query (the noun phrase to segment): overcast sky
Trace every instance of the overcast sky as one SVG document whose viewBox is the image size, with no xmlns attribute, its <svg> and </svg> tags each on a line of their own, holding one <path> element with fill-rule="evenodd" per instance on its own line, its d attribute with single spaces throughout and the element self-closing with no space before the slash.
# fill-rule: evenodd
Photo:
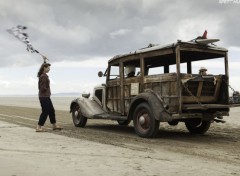
<svg viewBox="0 0 240 176">
<path fill-rule="evenodd" d="M 240 3 L 236 3 L 222 0 L 202 0 L 200 1 L 188 0 L 92 0 L 0 0 L 0 95 L 8 95 L 17 94 L 21 95 L 38 93 L 36 74 L 42 62 L 42 58 L 38 54 L 26 52 L 26 46 L 11 35 L 5 30 L 18 25 L 23 25 L 28 27 L 27 32 L 34 47 L 49 58 L 52 65 L 50 73 L 52 93 L 92 91 L 93 86 L 106 80 L 103 78 L 98 78 L 97 73 L 100 70 L 104 71 L 107 65 L 107 61 L 114 55 L 128 53 L 144 47 L 150 43 L 163 44 L 167 44 L 175 42 L 179 39 L 183 41 L 188 41 L 202 35 L 205 29 L 208 31 L 208 38 L 218 38 L 222 40 L 215 44 L 229 49 L 230 84 L 236 89 L 240 90 Z M 207 65 L 209 72 L 213 72 L 220 67 L 216 64 Z"/>
</svg>

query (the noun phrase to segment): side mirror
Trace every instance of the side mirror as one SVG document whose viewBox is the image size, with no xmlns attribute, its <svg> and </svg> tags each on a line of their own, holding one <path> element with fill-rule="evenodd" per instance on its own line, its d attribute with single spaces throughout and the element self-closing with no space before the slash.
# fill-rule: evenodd
<svg viewBox="0 0 240 176">
<path fill-rule="evenodd" d="M 102 77 L 103 76 L 103 72 L 101 71 L 99 71 L 98 74 L 99 77 Z"/>
</svg>

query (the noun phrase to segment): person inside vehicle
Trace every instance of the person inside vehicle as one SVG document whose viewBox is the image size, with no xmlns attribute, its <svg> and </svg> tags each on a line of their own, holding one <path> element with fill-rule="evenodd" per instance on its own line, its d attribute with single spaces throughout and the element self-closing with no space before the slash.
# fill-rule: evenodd
<svg viewBox="0 0 240 176">
<path fill-rule="evenodd" d="M 205 67 L 201 67 L 199 70 L 199 74 L 202 75 L 207 75 L 207 69 Z"/>
<path fill-rule="evenodd" d="M 136 67 L 133 65 L 129 65 L 125 67 L 125 73 L 126 77 L 131 77 L 135 76 Z"/>
</svg>

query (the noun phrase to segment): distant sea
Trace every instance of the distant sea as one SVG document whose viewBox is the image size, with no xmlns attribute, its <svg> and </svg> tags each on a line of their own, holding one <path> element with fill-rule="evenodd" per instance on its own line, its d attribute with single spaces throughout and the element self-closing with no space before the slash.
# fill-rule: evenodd
<svg viewBox="0 0 240 176">
<path fill-rule="evenodd" d="M 22 107 L 37 108 L 41 108 L 38 96 L 32 96 L 26 95 L 28 96 L 0 96 L 0 105 L 13 106 Z M 71 101 L 79 97 L 80 95 L 80 93 L 77 97 L 77 95 L 73 96 L 51 96 L 51 99 L 56 110 L 64 110 L 69 111 L 70 109 L 70 105 Z"/>
</svg>

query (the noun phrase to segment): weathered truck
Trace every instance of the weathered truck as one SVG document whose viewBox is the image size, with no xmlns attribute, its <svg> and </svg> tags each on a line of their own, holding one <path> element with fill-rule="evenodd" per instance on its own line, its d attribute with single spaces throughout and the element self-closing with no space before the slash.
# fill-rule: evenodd
<svg viewBox="0 0 240 176">
<path fill-rule="evenodd" d="M 94 88 L 93 94 L 91 98 L 85 95 L 72 101 L 70 106 L 73 122 L 76 127 L 84 127 L 88 119 L 105 119 L 116 120 L 121 125 L 127 125 L 133 120 L 134 129 L 139 136 L 148 138 L 156 136 L 158 132 L 160 122 L 167 122 L 171 125 L 176 125 L 180 122 L 184 122 L 189 132 L 201 134 L 205 133 L 209 128 L 213 121 L 223 122 L 223 116 L 229 116 L 229 91 L 228 50 L 224 48 L 214 46 L 214 45 L 201 44 L 194 42 L 186 42 L 178 41 L 175 43 L 164 46 L 150 46 L 128 54 L 118 55 L 108 61 L 108 66 L 104 74 L 99 71 L 99 77 L 106 76 L 106 83 Z M 193 73 L 193 63 L 199 61 L 205 60 L 206 64 L 209 60 L 220 58 L 223 66 L 222 73 L 211 75 L 202 75 L 198 73 Z M 129 70 L 135 72 L 130 77 Z"/>
</svg>

